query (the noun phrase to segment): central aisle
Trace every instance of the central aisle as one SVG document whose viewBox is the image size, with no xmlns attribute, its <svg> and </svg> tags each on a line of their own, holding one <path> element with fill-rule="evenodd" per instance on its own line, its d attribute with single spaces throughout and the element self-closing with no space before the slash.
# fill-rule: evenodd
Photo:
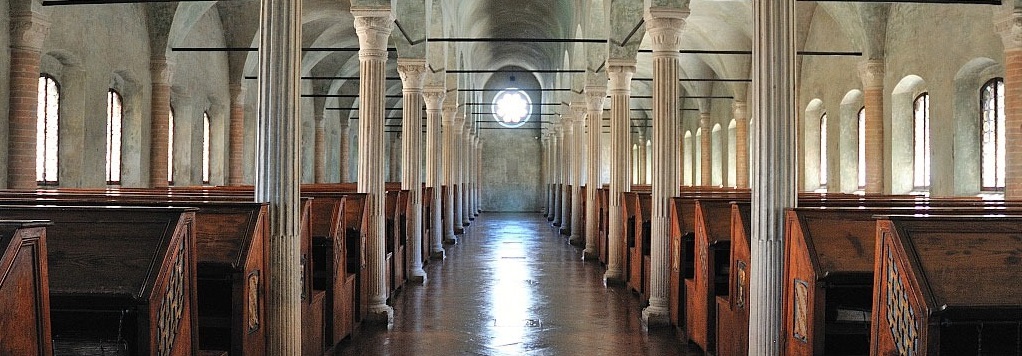
<svg viewBox="0 0 1022 356">
<path fill-rule="evenodd" d="M 426 285 L 408 284 L 392 298 L 395 314 L 394 327 L 390 330 L 363 329 L 352 341 L 345 341 L 339 347 L 337 355 L 638 355 L 686 355 L 685 348 L 672 329 L 645 334 L 640 323 L 641 308 L 636 297 L 623 288 L 603 286 L 603 268 L 594 262 L 580 262 L 581 250 L 566 243 L 540 214 L 486 213 L 477 218 L 459 239 L 458 244 L 446 246 L 447 260 L 431 261 L 425 268 L 428 278 Z"/>
</svg>

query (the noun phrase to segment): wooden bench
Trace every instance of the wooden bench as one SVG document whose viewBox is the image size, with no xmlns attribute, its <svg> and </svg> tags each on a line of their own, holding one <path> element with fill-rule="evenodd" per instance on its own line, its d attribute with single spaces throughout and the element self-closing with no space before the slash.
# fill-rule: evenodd
<svg viewBox="0 0 1022 356">
<path fill-rule="evenodd" d="M 695 199 L 694 218 L 694 239 L 691 245 L 692 250 L 692 273 L 686 273 L 684 280 L 685 288 L 684 299 L 686 308 L 685 317 L 685 329 L 690 340 L 707 352 L 715 352 L 716 342 L 716 297 L 730 294 L 728 280 L 730 266 L 731 226 L 731 204 L 736 198 L 729 194 L 719 197 L 707 197 Z"/>
<path fill-rule="evenodd" d="M 749 234 L 751 221 L 751 205 L 747 202 L 731 204 L 731 244 L 728 280 L 729 294 L 716 297 L 717 325 L 716 349 L 717 355 L 726 356 L 730 355 L 741 356 L 748 355 L 749 303 L 749 285 L 751 266 L 751 254 Z"/>
<path fill-rule="evenodd" d="M 1022 282 L 1022 215 L 984 216 L 935 216 L 888 216 L 877 222 L 876 249 L 870 352 L 877 355 L 898 353 L 959 355 L 964 354 L 1019 355 L 1022 341 L 1022 295 L 1018 290 Z"/>
<path fill-rule="evenodd" d="M 47 229 L 47 249 L 50 295 L 50 314 L 55 354 L 94 354 L 102 349 L 118 354 L 149 355 L 194 355 L 198 353 L 196 311 L 194 209 L 179 208 L 14 206 L 0 206 L 0 219 L 48 219 L 55 223 Z"/>
<path fill-rule="evenodd" d="M 0 225 L 0 336 L 0 355 L 24 355 L 35 356 L 52 355 L 50 320 L 49 287 L 47 268 L 46 229 L 52 223 L 44 220 L 1 220 Z"/>
</svg>

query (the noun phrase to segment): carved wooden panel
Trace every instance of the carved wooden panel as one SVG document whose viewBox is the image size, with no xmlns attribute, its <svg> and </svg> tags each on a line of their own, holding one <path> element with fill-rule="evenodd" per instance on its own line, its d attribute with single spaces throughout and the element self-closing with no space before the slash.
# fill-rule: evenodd
<svg viewBox="0 0 1022 356">
<path fill-rule="evenodd" d="M 736 309 L 745 309 L 745 297 L 747 281 L 747 264 L 743 261 L 739 260 L 736 261 L 737 269 L 734 275 L 735 277 L 736 292 L 734 297 Z"/>
<path fill-rule="evenodd" d="M 904 282 L 889 246 L 885 245 L 884 257 L 886 261 L 885 275 L 887 289 L 883 291 L 886 307 L 886 317 L 892 338 L 899 354 L 904 355 L 913 355 L 917 353 L 918 349 L 919 326 L 915 311 L 906 294 Z"/>
<path fill-rule="evenodd" d="M 185 242 L 183 238 L 175 248 L 177 251 L 165 292 L 160 305 L 157 316 L 157 340 L 156 351 L 159 356 L 171 355 L 186 302 L 185 289 L 186 272 L 185 270 L 186 256 L 184 248 Z"/>
<path fill-rule="evenodd" d="M 259 309 L 260 302 L 259 298 L 260 284 L 260 275 L 259 271 L 252 271 L 247 278 L 248 290 L 249 290 L 247 303 L 248 315 L 247 325 L 249 334 L 250 333 L 257 331 L 260 325 L 259 315 L 260 307 Z"/>
<path fill-rule="evenodd" d="M 795 339 L 805 343 L 808 341 L 808 317 L 807 319 L 809 305 L 808 304 L 808 286 L 807 282 L 799 279 L 794 279 L 793 317 L 794 321 L 793 336 Z"/>
</svg>

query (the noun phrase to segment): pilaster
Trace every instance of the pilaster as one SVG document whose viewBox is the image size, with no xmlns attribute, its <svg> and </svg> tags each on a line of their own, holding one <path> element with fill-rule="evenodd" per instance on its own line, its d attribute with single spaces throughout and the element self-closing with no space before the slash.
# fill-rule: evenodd
<svg viewBox="0 0 1022 356">
<path fill-rule="evenodd" d="M 668 278 L 669 258 L 668 254 L 670 230 L 669 221 L 669 209 L 670 199 L 678 194 L 678 170 L 676 166 L 678 159 L 677 149 L 679 120 L 678 65 L 681 33 L 689 14 L 687 10 L 662 7 L 652 7 L 646 10 L 644 17 L 653 48 L 653 112 L 652 163 L 651 260 L 649 304 L 642 312 L 642 320 L 646 327 L 661 327 L 670 325 L 668 302 Z"/>
<path fill-rule="evenodd" d="M 611 99 L 611 111 L 610 130 L 611 140 L 610 149 L 611 153 L 610 166 L 609 203 L 609 222 L 621 221 L 622 217 L 621 199 L 622 193 L 631 191 L 631 176 L 630 103 L 630 94 L 631 80 L 636 70 L 636 61 L 629 59 L 610 59 L 607 64 L 607 72 L 610 80 L 608 93 Z M 621 224 L 610 223 L 608 227 L 608 251 L 607 270 L 604 277 L 607 284 L 624 284 L 623 264 L 624 250 Z"/>
<path fill-rule="evenodd" d="M 383 165 L 379 164 L 379 157 L 384 157 L 384 130 L 385 66 L 387 59 L 387 41 L 392 30 L 394 18 L 389 8 L 358 8 L 352 7 L 351 12 L 354 17 L 354 26 L 359 39 L 359 54 L 360 74 L 359 91 L 360 100 L 359 111 L 359 139 L 358 192 L 367 193 L 368 222 L 365 230 L 368 277 L 362 287 L 367 289 L 369 321 L 389 326 L 393 324 L 393 309 L 386 304 L 388 293 L 385 276 L 385 216 L 384 211 L 385 193 Z"/>
<path fill-rule="evenodd" d="M 422 247 L 422 228 L 423 224 L 421 164 L 423 151 L 421 130 L 422 126 L 423 87 L 427 68 L 425 59 L 398 58 L 397 63 L 397 68 L 402 80 L 402 93 L 403 97 L 402 124 L 403 139 L 402 146 L 402 174 L 401 181 L 403 189 L 408 191 L 408 215 L 406 224 L 408 251 L 410 255 L 409 280 L 414 283 L 423 284 L 427 279 L 426 273 L 423 268 Z"/>
</svg>

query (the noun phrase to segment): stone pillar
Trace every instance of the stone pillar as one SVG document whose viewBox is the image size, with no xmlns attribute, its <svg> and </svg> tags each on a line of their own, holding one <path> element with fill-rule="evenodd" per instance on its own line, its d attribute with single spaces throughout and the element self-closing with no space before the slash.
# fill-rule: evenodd
<svg viewBox="0 0 1022 356">
<path fill-rule="evenodd" d="M 681 33 L 690 12 L 685 10 L 663 7 L 650 7 L 644 16 L 648 32 L 653 43 L 653 114 L 652 163 L 651 260 L 649 304 L 642 312 L 643 323 L 648 327 L 670 326 L 668 300 L 669 242 L 670 238 L 669 209 L 671 198 L 678 195 L 679 189 L 677 176 L 679 171 L 675 166 L 678 159 L 677 145 L 680 109 L 678 99 L 679 82 L 678 65 Z"/>
<path fill-rule="evenodd" d="M 549 168 L 549 150 L 550 152 L 548 135 L 545 133 L 541 133 L 541 149 L 542 153 L 541 164 L 542 179 L 544 190 L 544 200 L 542 208 L 541 206 L 541 211 L 545 217 L 549 217 L 550 205 L 550 193 L 549 189 L 550 185 Z"/>
<path fill-rule="evenodd" d="M 173 71 L 173 64 L 161 57 L 152 57 L 150 61 L 151 92 L 150 157 L 150 175 L 149 186 L 153 188 L 164 188 L 168 186 L 168 173 L 169 123 L 171 108 L 170 95 Z"/>
<path fill-rule="evenodd" d="M 476 161 L 474 173 L 475 189 L 474 188 L 475 204 L 474 215 L 477 216 L 482 213 L 481 204 L 482 182 L 482 158 L 483 148 L 480 136 L 475 136 L 475 161 Z"/>
<path fill-rule="evenodd" d="M 314 153 L 313 157 L 314 173 L 314 182 L 319 183 L 325 182 L 325 169 L 324 169 L 326 157 L 325 156 L 325 122 L 323 112 L 316 112 L 314 115 L 315 130 L 314 135 Z"/>
<path fill-rule="evenodd" d="M 700 126 L 702 134 L 700 138 L 700 143 L 701 147 L 700 152 L 700 163 L 701 167 L 700 184 L 696 185 L 707 186 L 712 185 L 712 139 L 710 112 L 700 112 Z"/>
<path fill-rule="evenodd" d="M 571 225 L 569 242 L 580 247 L 585 241 L 584 227 L 582 225 L 583 216 L 581 188 L 584 182 L 584 174 L 583 167 L 585 160 L 585 127 L 586 107 L 585 102 L 580 101 L 571 103 L 571 109 L 574 115 L 572 134 L 572 168 Z"/>
<path fill-rule="evenodd" d="M 457 189 L 452 192 L 453 196 L 452 204 L 455 212 L 452 216 L 452 223 L 456 234 L 462 234 L 464 225 L 463 218 L 463 198 L 464 184 L 462 174 L 463 152 L 464 121 L 465 121 L 464 113 L 459 112 L 456 116 L 452 140 L 451 151 L 452 160 L 451 171 L 452 186 L 457 186 Z"/>
<path fill-rule="evenodd" d="M 267 287 L 267 354 L 280 355 L 300 355 L 302 338 L 301 289 L 302 274 L 300 230 L 300 140 L 301 136 L 299 88 L 301 48 L 301 0 L 262 0 L 261 5 L 259 55 L 257 132 L 256 157 L 255 201 L 269 202 L 268 217 L 270 228 L 269 254 L 269 283 Z"/>
<path fill-rule="evenodd" d="M 397 68 L 402 80 L 402 108 L 402 131 L 404 132 L 402 146 L 402 175 L 401 179 L 402 189 L 408 190 L 407 229 L 408 234 L 407 238 L 408 248 L 405 250 L 410 252 L 409 280 L 414 283 L 422 284 L 426 282 L 427 277 L 422 265 L 422 231 L 423 221 L 422 208 L 422 182 L 421 178 L 422 146 L 420 131 L 422 126 L 423 86 L 427 68 L 425 59 L 418 59 L 400 58 L 397 62 Z"/>
<path fill-rule="evenodd" d="M 570 198 L 573 181 L 572 172 L 573 172 L 572 165 L 574 161 L 573 153 L 574 149 L 573 144 L 573 133 L 574 127 L 572 113 L 567 113 L 562 117 L 561 124 L 560 137 L 561 147 L 560 153 L 561 159 L 561 180 L 562 184 L 561 195 L 561 234 L 569 235 L 572 226 L 570 216 L 572 204 Z"/>
<path fill-rule="evenodd" d="M 860 79 L 863 83 L 865 116 L 865 153 L 867 158 L 866 163 L 866 182 L 865 193 L 870 194 L 883 194 L 885 190 L 884 171 L 885 160 L 884 153 L 884 99 L 885 91 L 884 87 L 885 65 L 883 60 L 868 60 L 860 63 L 858 67 Z"/>
<path fill-rule="evenodd" d="M 343 183 L 347 183 L 351 182 L 350 171 L 350 133 L 349 124 L 350 120 L 347 118 L 341 118 L 339 124 L 339 161 L 338 165 L 339 173 L 339 182 Z"/>
<path fill-rule="evenodd" d="M 647 155 L 646 143 L 647 139 L 646 133 L 647 129 L 646 127 L 640 127 L 638 130 L 637 137 L 638 141 L 637 146 L 638 162 L 634 162 L 637 166 L 638 176 L 636 184 L 652 184 L 646 179 L 647 163 L 650 158 Z"/>
<path fill-rule="evenodd" d="M 754 2 L 753 84 L 755 96 L 754 107 L 757 124 L 753 126 L 751 158 L 752 168 L 751 234 L 750 239 L 751 249 L 749 355 L 778 355 L 781 336 L 790 331 L 781 331 L 784 257 L 784 210 L 795 206 L 797 194 L 795 136 L 796 123 L 795 92 L 795 0 L 764 0 Z"/>
<path fill-rule="evenodd" d="M 457 242 L 454 231 L 454 218 L 455 214 L 453 185 L 455 184 L 454 177 L 454 162 L 455 118 L 457 111 L 457 102 L 453 97 L 444 104 L 442 111 L 443 145 L 443 178 L 446 189 L 444 196 L 443 210 L 444 238 L 444 243 L 453 244 Z"/>
<path fill-rule="evenodd" d="M 368 304 L 368 321 L 388 325 L 393 324 L 393 309 L 386 304 L 388 290 L 385 277 L 385 191 L 383 165 L 379 164 L 379 158 L 383 156 L 385 115 L 385 64 L 387 60 L 387 42 L 395 19 L 388 8 L 354 8 L 350 9 L 354 17 L 354 25 L 360 42 L 359 59 L 360 65 L 359 104 L 359 138 L 358 191 L 367 195 L 368 222 L 365 227 L 368 279 L 361 287 L 367 288 Z"/>
<path fill-rule="evenodd" d="M 40 74 L 41 49 L 50 24 L 42 15 L 28 13 L 26 14 L 13 14 L 10 18 L 10 65 L 8 162 L 8 189 L 32 190 L 37 187 L 37 174 L 36 170 L 38 90 Z"/>
<path fill-rule="evenodd" d="M 631 79 L 636 70 L 636 61 L 631 59 L 612 59 L 607 61 L 607 72 L 610 80 L 608 93 L 611 99 L 610 142 L 610 171 L 609 198 L 608 251 L 607 269 L 604 278 L 608 285 L 613 284 L 623 285 L 626 279 L 623 273 L 623 259 L 625 251 L 621 237 L 624 233 L 620 223 L 622 214 L 621 199 L 622 193 L 630 191 L 631 183 L 631 167 L 630 92 Z"/>
<path fill-rule="evenodd" d="M 472 137 L 471 131 L 470 133 L 464 125 L 462 127 L 463 133 L 460 137 L 459 145 L 460 151 L 459 156 L 459 170 L 460 181 L 461 221 L 463 226 L 469 226 L 470 222 L 469 216 L 470 206 L 468 200 L 468 195 L 471 188 L 471 181 L 468 174 L 471 166 L 471 158 L 473 155 L 469 148 Z"/>
<path fill-rule="evenodd" d="M 444 259 L 445 251 L 442 246 L 444 234 L 444 225 L 442 217 L 442 204 L 441 189 L 443 184 L 442 179 L 441 130 L 441 106 L 445 97 L 445 88 L 441 86 L 429 86 L 424 89 L 423 96 L 425 102 L 427 122 L 426 129 L 426 186 L 432 188 L 431 201 L 432 212 L 429 223 L 431 259 Z"/>
<path fill-rule="evenodd" d="M 559 124 L 554 124 L 551 128 L 551 143 L 552 150 L 551 154 L 552 176 L 552 198 L 553 202 L 552 209 L 552 225 L 559 227 L 561 224 L 562 210 L 562 190 L 561 186 L 563 181 L 563 156 L 562 152 L 563 133 Z"/>
<path fill-rule="evenodd" d="M 1022 198 L 1022 145 L 1017 143 L 1022 141 L 1022 10 L 1016 9 L 997 19 L 996 27 L 1001 36 L 1004 49 L 1005 121 L 1006 158 L 1005 177 L 1005 199 L 1017 199 Z M 869 121 L 869 115 L 867 111 L 867 126 Z"/>
<path fill-rule="evenodd" d="M 586 125 L 588 129 L 588 143 L 587 147 L 588 157 L 586 180 L 586 198 L 585 215 L 587 224 L 584 228 L 585 238 L 585 248 L 583 252 L 583 259 L 591 259 L 598 260 L 597 242 L 599 238 L 599 221 L 597 201 L 597 190 L 602 186 L 600 177 L 601 159 L 601 148 L 600 139 L 602 127 L 602 118 L 604 102 L 607 96 L 607 88 L 603 86 L 585 86 L 587 115 Z"/>
<path fill-rule="evenodd" d="M 749 120 L 747 114 L 747 105 L 745 101 L 735 99 L 732 104 L 733 116 L 736 122 L 736 174 L 737 176 L 735 181 L 738 188 L 749 188 Z"/>
<path fill-rule="evenodd" d="M 227 184 L 233 186 L 244 185 L 244 114 L 245 88 L 239 84 L 232 84 L 229 88 L 231 98 L 230 109 L 229 137 L 228 148 L 229 159 L 228 166 L 228 179 Z"/>
</svg>

